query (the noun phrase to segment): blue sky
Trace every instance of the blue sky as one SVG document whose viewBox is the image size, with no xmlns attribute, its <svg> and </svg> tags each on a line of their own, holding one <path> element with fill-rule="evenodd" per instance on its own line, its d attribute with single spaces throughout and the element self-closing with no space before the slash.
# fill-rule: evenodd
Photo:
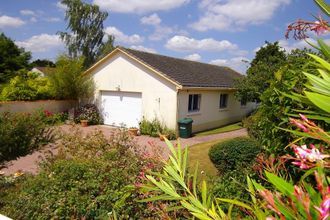
<svg viewBox="0 0 330 220">
<path fill-rule="evenodd" d="M 256 50 L 267 41 L 272 42 L 279 41 L 281 46 L 288 51 L 294 48 L 301 48 L 307 45 L 304 41 L 285 40 L 284 36 L 287 25 L 299 18 L 313 20 L 312 14 L 317 15 L 321 12 L 311 0 L 167 0 L 86 0 L 86 2 L 97 4 L 103 10 L 110 13 L 104 24 L 106 33 L 114 35 L 116 39 L 115 44 L 123 46 L 157 53 L 165 55 L 194 60 L 219 65 L 229 66 L 241 72 L 245 71 L 246 65 L 242 60 L 252 60 Z M 6 1 L 2 0 L 0 7 L 0 30 L 15 41 L 20 46 L 33 53 L 33 59 L 44 58 L 55 60 L 60 53 L 65 52 L 65 47 L 56 34 L 58 30 L 63 32 L 67 26 L 64 20 L 64 7 L 56 0 L 14 0 Z"/>
</svg>

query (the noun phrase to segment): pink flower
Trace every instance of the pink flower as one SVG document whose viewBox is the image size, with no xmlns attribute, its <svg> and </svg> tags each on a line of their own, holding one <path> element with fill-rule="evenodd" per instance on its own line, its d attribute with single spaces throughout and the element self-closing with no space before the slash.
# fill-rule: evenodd
<svg viewBox="0 0 330 220">
<path fill-rule="evenodd" d="M 320 206 L 321 207 L 315 207 L 320 214 L 320 219 L 322 220 L 326 220 L 330 216 L 329 212 L 330 214 L 330 196 L 328 193 L 327 195 L 323 200 Z"/>
<path fill-rule="evenodd" d="M 308 129 L 302 124 L 298 121 L 294 119 L 290 118 L 291 125 L 292 124 L 293 124 L 297 127 L 304 131 L 304 132 L 308 132 Z"/>
<path fill-rule="evenodd" d="M 304 119 L 305 122 L 309 122 L 309 121 L 306 116 L 302 115 L 304 114 L 299 114 L 299 115 L 303 121 Z"/>
<path fill-rule="evenodd" d="M 322 160 L 325 158 L 330 157 L 330 155 L 321 154 L 319 150 L 315 148 L 315 146 L 311 144 L 311 149 L 307 148 L 307 146 L 305 145 L 303 145 L 300 147 L 296 145 L 293 145 L 294 151 L 297 157 L 298 158 L 303 160 L 307 160 L 309 162 L 314 162 Z"/>
<path fill-rule="evenodd" d="M 314 27 L 310 29 L 315 32 L 316 32 L 317 35 L 319 35 L 323 34 L 328 31 L 327 25 L 321 20 L 321 22 L 319 21 L 315 21 L 314 26 Z"/>
</svg>

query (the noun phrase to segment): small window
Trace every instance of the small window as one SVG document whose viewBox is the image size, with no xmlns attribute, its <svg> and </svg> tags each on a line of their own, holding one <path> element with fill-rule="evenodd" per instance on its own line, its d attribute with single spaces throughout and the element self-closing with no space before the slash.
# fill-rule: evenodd
<svg viewBox="0 0 330 220">
<path fill-rule="evenodd" d="M 245 100 L 241 100 L 241 107 L 245 107 L 247 104 L 247 103 Z"/>
<path fill-rule="evenodd" d="M 220 101 L 219 108 L 222 109 L 227 108 L 228 100 L 228 94 L 220 94 Z"/>
<path fill-rule="evenodd" d="M 188 112 L 196 112 L 200 110 L 200 106 L 201 94 L 191 94 L 189 95 Z"/>
</svg>

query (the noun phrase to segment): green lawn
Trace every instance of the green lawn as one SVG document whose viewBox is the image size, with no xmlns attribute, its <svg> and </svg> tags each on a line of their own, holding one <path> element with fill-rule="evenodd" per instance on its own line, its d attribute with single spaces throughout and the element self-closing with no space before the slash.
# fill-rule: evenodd
<svg viewBox="0 0 330 220">
<path fill-rule="evenodd" d="M 210 147 L 220 142 L 224 141 L 222 138 L 222 140 L 218 140 L 199 144 L 189 147 L 189 156 L 188 163 L 192 173 L 194 171 L 196 163 L 198 162 L 199 166 L 199 172 L 204 171 L 207 176 L 216 176 L 217 174 L 217 170 L 214 166 L 212 162 L 210 160 L 208 154 Z"/>
<path fill-rule="evenodd" d="M 238 123 L 231 124 L 223 127 L 217 128 L 211 130 L 200 132 L 195 134 L 195 136 L 203 136 L 215 134 L 227 132 L 237 130 L 243 128 L 242 123 L 243 122 L 236 122 Z"/>
</svg>

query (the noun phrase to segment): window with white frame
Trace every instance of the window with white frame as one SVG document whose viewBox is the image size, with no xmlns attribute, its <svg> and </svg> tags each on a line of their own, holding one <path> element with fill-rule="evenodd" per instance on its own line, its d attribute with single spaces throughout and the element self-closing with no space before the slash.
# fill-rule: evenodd
<svg viewBox="0 0 330 220">
<path fill-rule="evenodd" d="M 196 112 L 200 111 L 200 104 L 201 98 L 201 94 L 189 94 L 188 111 L 189 112 Z"/>
<path fill-rule="evenodd" d="M 219 107 L 220 109 L 224 109 L 227 108 L 228 102 L 228 94 L 220 94 L 220 98 Z"/>
</svg>

